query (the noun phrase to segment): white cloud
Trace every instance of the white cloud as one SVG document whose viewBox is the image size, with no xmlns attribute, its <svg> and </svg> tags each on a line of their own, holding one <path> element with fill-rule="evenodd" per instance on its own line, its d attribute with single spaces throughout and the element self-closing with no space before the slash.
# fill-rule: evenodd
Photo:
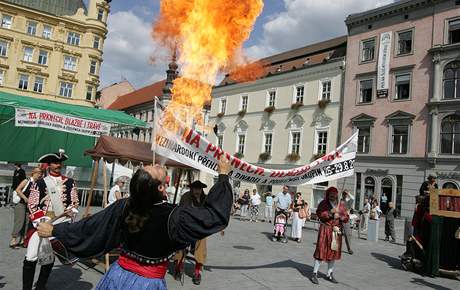
<svg viewBox="0 0 460 290">
<path fill-rule="evenodd" d="M 247 48 L 246 51 L 249 56 L 253 58 L 259 58 L 283 51 L 301 47 L 316 42 L 325 40 L 346 34 L 346 26 L 344 20 L 349 14 L 356 13 L 374 8 L 394 2 L 393 0 L 288 0 L 284 0 L 286 10 L 271 17 L 269 21 L 264 24 L 263 29 L 263 34 L 260 41 L 256 44 Z"/>
<path fill-rule="evenodd" d="M 150 34 L 152 25 L 130 11 L 122 11 L 110 15 L 108 21 L 108 35 L 104 45 L 104 61 L 101 68 L 101 86 L 105 86 L 120 81 L 123 77 L 127 79 L 137 88 L 165 78 L 166 63 L 161 61 L 166 59 L 165 53 L 152 39 Z M 156 61 L 152 66 L 149 58 L 155 55 Z M 158 57 L 159 53 L 162 56 Z"/>
</svg>

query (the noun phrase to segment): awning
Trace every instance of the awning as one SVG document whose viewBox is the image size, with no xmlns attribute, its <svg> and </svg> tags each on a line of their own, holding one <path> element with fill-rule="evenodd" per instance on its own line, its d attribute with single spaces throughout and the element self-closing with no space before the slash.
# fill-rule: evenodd
<svg viewBox="0 0 460 290">
<path fill-rule="evenodd" d="M 98 141 L 95 147 L 92 149 L 85 151 L 85 155 L 89 155 L 94 159 L 104 158 L 106 160 L 110 163 L 117 159 L 119 163 L 124 164 L 129 161 L 135 165 L 140 163 L 147 164 L 152 164 L 153 153 L 151 149 L 152 144 L 143 142 L 106 136 L 102 136 Z M 191 168 L 187 166 L 175 161 L 166 158 L 156 154 L 156 163 L 171 167 Z"/>
<path fill-rule="evenodd" d="M 16 95 L 4 92 L 0 92 L 0 106 L 6 106 L 16 108 L 25 108 L 50 111 L 76 117 L 84 118 L 85 119 L 101 121 L 109 123 L 143 128 L 148 127 L 146 123 L 127 114 L 121 111 L 108 110 L 69 104 L 35 98 Z"/>
</svg>

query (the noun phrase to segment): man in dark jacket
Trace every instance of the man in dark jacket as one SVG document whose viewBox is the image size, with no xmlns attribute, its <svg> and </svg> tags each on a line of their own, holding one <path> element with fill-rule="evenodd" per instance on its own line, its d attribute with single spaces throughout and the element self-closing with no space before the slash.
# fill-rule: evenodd
<svg viewBox="0 0 460 290">
<path fill-rule="evenodd" d="M 15 163 L 15 169 L 13 175 L 12 181 L 12 185 L 11 190 L 14 191 L 23 180 L 27 178 L 24 169 L 23 170 L 20 163 Z"/>
</svg>

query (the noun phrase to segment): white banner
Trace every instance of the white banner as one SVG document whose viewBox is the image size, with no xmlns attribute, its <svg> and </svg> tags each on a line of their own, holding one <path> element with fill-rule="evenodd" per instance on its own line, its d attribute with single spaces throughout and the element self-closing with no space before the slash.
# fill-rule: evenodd
<svg viewBox="0 0 460 290">
<path fill-rule="evenodd" d="M 390 61 L 392 42 L 392 32 L 386 32 L 381 34 L 380 38 L 379 55 L 377 73 L 377 97 L 388 97 L 389 87 L 389 77 Z"/>
<path fill-rule="evenodd" d="M 357 147 L 358 131 L 344 143 L 334 151 L 315 161 L 310 164 L 288 170 L 283 170 L 269 169 L 253 165 L 237 158 L 224 151 L 220 148 L 210 142 L 191 128 L 184 125 L 179 121 L 165 123 L 163 117 L 164 115 L 159 105 L 155 107 L 154 130 L 155 138 L 151 148 L 158 154 L 194 168 L 217 176 L 217 161 L 224 156 L 230 158 L 233 169 L 230 175 L 233 179 L 255 184 L 272 185 L 291 185 L 314 184 L 354 175 L 354 165 Z"/>
<path fill-rule="evenodd" d="M 111 125 L 107 123 L 70 116 L 48 111 L 16 108 L 15 119 L 15 126 L 20 127 L 38 127 L 71 133 L 89 136 L 98 137 L 109 134 Z"/>
</svg>

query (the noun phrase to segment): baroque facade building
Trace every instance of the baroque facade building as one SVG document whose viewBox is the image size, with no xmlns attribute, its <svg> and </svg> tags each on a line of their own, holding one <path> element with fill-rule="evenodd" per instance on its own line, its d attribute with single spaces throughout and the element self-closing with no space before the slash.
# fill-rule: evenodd
<svg viewBox="0 0 460 290">
<path fill-rule="evenodd" d="M 239 83 L 232 80 L 232 76 L 228 75 L 221 83 L 213 89 L 211 106 L 210 125 L 216 125 L 217 133 L 209 135 L 210 141 L 220 146 L 224 150 L 258 166 L 275 169 L 288 169 L 307 164 L 335 148 L 338 140 L 340 113 L 345 67 L 346 37 L 340 37 L 264 58 L 260 61 L 265 65 L 266 73 L 256 81 Z M 301 191 L 306 201 L 316 206 L 323 197 L 327 186 L 337 184 L 335 182 L 294 187 L 290 191 Z M 281 191 L 282 185 L 275 186 L 256 186 L 261 194 L 269 191 L 275 193 Z M 241 189 L 251 188 L 255 185 L 246 183 L 234 184 Z M 212 183 L 211 175 L 207 183 Z"/>
<path fill-rule="evenodd" d="M 94 106 L 97 88 L 100 82 L 99 75 L 103 52 L 103 46 L 107 33 L 106 21 L 110 11 L 109 0 L 89 0 L 88 8 L 82 0 L 5 0 L 0 2 L 0 90 L 15 94 L 40 98 L 50 100 L 87 106 Z"/>
<path fill-rule="evenodd" d="M 408 0 L 401 1 L 369 11 L 350 15 L 346 20 L 348 31 L 347 61 L 344 106 L 342 124 L 342 141 L 355 130 L 359 130 L 358 153 L 355 165 L 355 176 L 345 179 L 344 186 L 356 193 L 355 208 L 361 208 L 364 198 L 373 195 L 378 199 L 385 193 L 389 201 L 393 201 L 404 217 L 412 216 L 416 196 L 422 183 L 430 173 L 435 173 L 439 170 L 447 173 L 440 176 L 438 182 L 441 187 L 459 187 L 458 166 L 460 117 L 456 112 L 458 108 L 460 70 L 458 60 L 460 24 L 460 2 L 452 0 L 438 1 Z"/>
</svg>

